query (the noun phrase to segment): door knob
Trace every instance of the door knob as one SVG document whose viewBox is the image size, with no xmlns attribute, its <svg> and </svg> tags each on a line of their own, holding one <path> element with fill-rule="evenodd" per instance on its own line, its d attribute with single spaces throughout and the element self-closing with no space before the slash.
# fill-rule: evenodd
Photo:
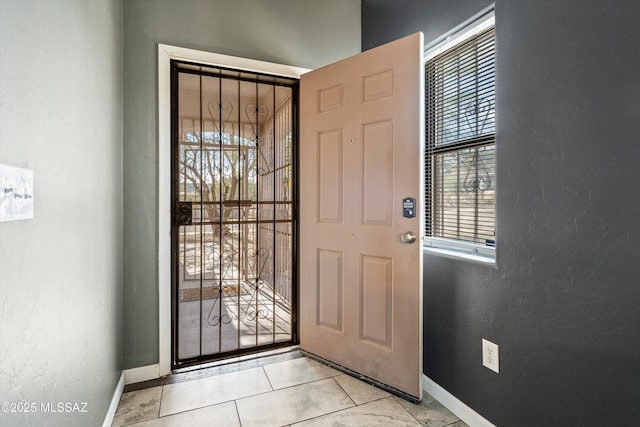
<svg viewBox="0 0 640 427">
<path fill-rule="evenodd" d="M 401 235 L 401 240 L 403 243 L 410 244 L 414 243 L 417 239 L 416 235 L 413 232 L 409 231 Z"/>
</svg>

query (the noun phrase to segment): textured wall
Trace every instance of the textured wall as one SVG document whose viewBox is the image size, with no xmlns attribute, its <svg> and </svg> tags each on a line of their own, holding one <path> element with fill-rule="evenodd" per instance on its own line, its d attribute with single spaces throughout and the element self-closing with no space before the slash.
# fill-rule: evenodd
<svg viewBox="0 0 640 427">
<path fill-rule="evenodd" d="M 103 421 L 122 368 L 122 6 L 119 0 L 60 0 L 56 1 L 0 0 L 0 163 L 31 169 L 35 172 L 35 219 L 0 224 L 0 402 L 36 403 L 36 413 L 19 415 L 0 412 L 0 426 L 97 426 Z M 87 403 L 86 413 L 44 413 L 40 403 Z"/>
<path fill-rule="evenodd" d="M 640 143 L 640 79 L 639 75 L 640 3 L 631 1 L 497 0 L 497 269 L 425 254 L 424 303 L 425 374 L 498 426 L 603 425 L 640 425 L 640 264 L 636 256 L 640 242 L 640 205 L 638 198 Z M 424 30 L 426 43 L 439 35 L 432 30 L 446 31 L 442 23 L 453 27 L 487 5 L 485 1 L 402 0 L 400 8 L 396 0 L 362 0 L 363 47 L 368 48 L 416 30 Z M 500 374 L 496 374 L 481 366 L 481 338 L 486 338 L 500 345 Z"/>
<path fill-rule="evenodd" d="M 125 288 L 124 292 L 125 364 L 128 368 L 158 363 L 158 279 L 157 244 L 158 240 L 157 147 L 157 42 L 241 57 L 311 68 L 327 64 L 360 51 L 360 0 L 224 0 L 210 1 L 188 0 L 129 0 L 124 2 L 125 33 L 124 67 L 124 182 Z"/>
</svg>

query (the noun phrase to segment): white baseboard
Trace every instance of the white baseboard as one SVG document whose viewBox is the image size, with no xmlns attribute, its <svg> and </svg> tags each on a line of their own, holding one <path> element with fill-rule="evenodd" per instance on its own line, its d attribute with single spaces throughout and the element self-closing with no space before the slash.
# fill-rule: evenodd
<svg viewBox="0 0 640 427">
<path fill-rule="evenodd" d="M 103 427 L 110 427 L 114 420 L 115 416 L 125 385 L 138 382 L 159 378 L 160 368 L 158 364 L 125 370 L 122 372 L 117 384 L 107 413 L 103 423 Z"/>
<path fill-rule="evenodd" d="M 495 427 L 495 425 L 490 422 L 435 382 L 424 374 L 422 378 L 423 387 L 423 391 L 429 394 L 459 418 L 471 427 Z"/>
<path fill-rule="evenodd" d="M 103 422 L 103 427 L 111 427 L 114 420 L 115 416 L 123 391 L 125 383 L 125 376 L 124 371 L 120 377 L 115 390 L 107 413 Z"/>
<path fill-rule="evenodd" d="M 153 365 L 144 366 L 130 369 L 123 371 L 125 376 L 125 384 L 129 384 L 160 378 L 160 364 L 155 364 Z"/>
</svg>

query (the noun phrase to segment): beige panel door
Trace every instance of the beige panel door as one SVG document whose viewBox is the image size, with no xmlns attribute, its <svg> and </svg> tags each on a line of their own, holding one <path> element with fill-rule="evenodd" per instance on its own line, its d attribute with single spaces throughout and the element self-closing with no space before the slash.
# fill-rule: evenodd
<svg viewBox="0 0 640 427">
<path fill-rule="evenodd" d="M 422 346 L 422 250 L 423 112 L 423 85 L 422 34 L 418 33 L 303 75 L 301 79 L 300 114 L 300 341 L 302 349 L 417 398 L 421 398 Z M 415 218 L 403 217 L 403 198 L 416 199 Z M 414 243 L 405 243 L 402 238 L 408 231 L 419 237 Z"/>
</svg>

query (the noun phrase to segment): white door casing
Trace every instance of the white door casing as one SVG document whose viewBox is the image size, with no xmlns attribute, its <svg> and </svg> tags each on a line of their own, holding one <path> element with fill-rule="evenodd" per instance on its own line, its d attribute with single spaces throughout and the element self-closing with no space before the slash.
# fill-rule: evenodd
<svg viewBox="0 0 640 427">
<path fill-rule="evenodd" d="M 300 94 L 299 216 L 300 220 L 299 268 L 300 272 L 300 340 L 302 349 L 419 399 L 421 395 L 422 353 L 422 300 L 423 172 L 424 99 L 423 40 L 422 32 L 412 35 L 302 75 Z M 416 199 L 415 218 L 403 217 L 403 200 L 406 196 Z M 401 236 L 409 231 L 420 237 L 413 243 L 403 243 Z"/>
</svg>

